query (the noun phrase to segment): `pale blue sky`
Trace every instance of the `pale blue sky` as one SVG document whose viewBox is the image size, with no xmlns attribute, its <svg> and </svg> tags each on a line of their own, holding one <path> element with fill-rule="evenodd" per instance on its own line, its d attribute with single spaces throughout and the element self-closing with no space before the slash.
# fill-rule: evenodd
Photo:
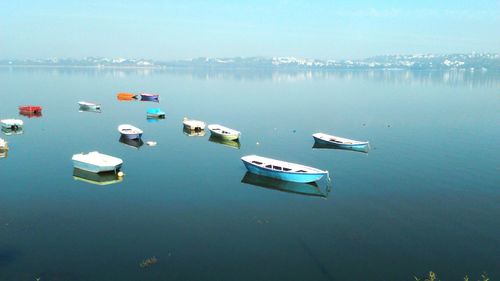
<svg viewBox="0 0 500 281">
<path fill-rule="evenodd" d="M 294 56 L 316 58 L 360 58 L 382 54 L 481 52 L 491 52 L 500 53 L 500 1 L 434 1 L 356 1 L 225 1 L 221 0 L 187 1 L 90 0 L 86 1 L 58 0 L 37 1 L 33 0 L 0 0 L 0 58 L 27 58 L 100 56 L 163 59 L 167 60 L 207 56 Z"/>
</svg>

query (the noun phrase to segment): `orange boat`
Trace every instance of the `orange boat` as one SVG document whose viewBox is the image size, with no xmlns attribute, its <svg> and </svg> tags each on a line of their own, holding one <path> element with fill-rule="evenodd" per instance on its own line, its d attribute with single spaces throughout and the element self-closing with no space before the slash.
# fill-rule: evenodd
<svg viewBox="0 0 500 281">
<path fill-rule="evenodd" d="M 128 93 L 118 93 L 117 95 L 117 99 L 119 100 L 128 101 L 137 99 L 137 95 L 136 94 Z"/>
</svg>

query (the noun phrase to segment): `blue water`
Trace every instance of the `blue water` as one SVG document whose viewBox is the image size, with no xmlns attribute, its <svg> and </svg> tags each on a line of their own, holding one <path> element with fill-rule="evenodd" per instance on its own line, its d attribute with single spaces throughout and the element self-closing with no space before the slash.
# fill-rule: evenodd
<svg viewBox="0 0 500 281">
<path fill-rule="evenodd" d="M 500 159 L 498 147 L 500 143 L 500 76 L 494 73 L 381 71 L 377 72 L 287 72 L 228 70 L 104 70 L 69 68 L 0 68 L 0 118 L 19 118 L 25 121 L 24 134 L 9 136 L 0 134 L 10 145 L 8 156 L 0 159 L 0 280 L 207 280 L 413 280 L 413 276 L 423 276 L 432 270 L 443 280 L 461 280 L 467 275 L 476 279 L 485 271 L 492 280 L 500 279 Z M 239 157 L 255 154 L 330 170 L 332 188 L 328 191 L 324 181 L 317 185 L 324 196 L 314 196 L 242 182 L 246 171 Z M 94 150 L 122 158 L 125 176 L 121 182 L 104 186 L 73 179 L 72 154 Z M 183 116 L 220 124 L 242 131 L 239 148 L 208 141 L 209 133 L 202 137 L 188 137 L 182 130 Z M 322 132 L 371 142 L 369 153 L 331 149 L 313 149 L 312 133 Z M 129 123 L 144 130 L 143 140 L 157 140 L 158 146 L 134 148 L 119 142 L 118 124 Z M 159 93 L 161 103 L 117 101 L 115 94 L 122 91 Z M 30 119 L 18 115 L 17 105 L 38 104 L 43 106 L 43 117 Z M 102 103 L 102 113 L 79 112 L 77 102 L 82 100 Z M 160 108 L 166 112 L 166 119 L 151 123 L 146 120 L 147 108 Z M 156 257 L 159 262 L 145 268 L 139 266 L 148 257 Z"/>
</svg>

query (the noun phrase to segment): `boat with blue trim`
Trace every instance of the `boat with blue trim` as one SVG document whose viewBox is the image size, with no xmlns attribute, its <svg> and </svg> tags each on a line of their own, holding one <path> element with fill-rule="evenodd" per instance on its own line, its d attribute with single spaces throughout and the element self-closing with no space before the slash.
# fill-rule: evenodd
<svg viewBox="0 0 500 281">
<path fill-rule="evenodd" d="M 260 175 L 278 179 L 288 181 L 305 183 L 318 181 L 326 175 L 328 177 L 328 171 L 326 171 L 304 165 L 292 163 L 254 155 L 248 155 L 241 158 L 245 166 L 249 172 Z"/>
<path fill-rule="evenodd" d="M 343 148 L 360 148 L 369 146 L 369 142 L 367 141 L 359 141 L 340 137 L 326 134 L 322 133 L 316 133 L 312 135 L 316 143 L 325 144 L 335 146 Z"/>
<path fill-rule="evenodd" d="M 151 108 L 147 110 L 146 114 L 148 119 L 153 119 L 151 118 L 160 119 L 164 119 L 166 115 L 166 113 L 159 108 Z"/>
<path fill-rule="evenodd" d="M 127 124 L 123 124 L 118 126 L 118 131 L 120 132 L 123 137 L 130 139 L 137 139 L 142 137 L 143 131 L 140 129 L 131 125 Z"/>
</svg>

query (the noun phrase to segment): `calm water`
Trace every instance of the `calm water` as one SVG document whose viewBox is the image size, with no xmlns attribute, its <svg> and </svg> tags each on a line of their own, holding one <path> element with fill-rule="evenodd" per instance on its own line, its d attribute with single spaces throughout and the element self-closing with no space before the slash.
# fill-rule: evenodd
<svg viewBox="0 0 500 281">
<path fill-rule="evenodd" d="M 461 280 L 467 274 L 477 279 L 483 271 L 493 280 L 500 279 L 500 129 L 500 77 L 493 73 L 386 72 L 286 73 L 239 71 L 162 71 L 59 69 L 4 69 L 0 70 L 0 118 L 22 118 L 25 122 L 24 135 L 0 136 L 10 142 L 9 156 L 0 160 L 0 280 L 150 280 L 410 280 L 431 270 L 437 272 L 442 280 Z M 244 180 L 246 170 L 238 158 L 248 154 L 257 154 L 330 170 L 333 186 L 328 194 L 323 181 L 317 186 L 326 198 L 279 191 Z M 96 150 L 124 159 L 124 180 L 116 184 L 101 186 L 74 179 L 71 157 L 75 153 Z M 203 137 L 189 137 L 183 133 L 181 121 L 184 116 L 233 127 L 243 132 L 239 149 L 209 141 L 209 133 Z M 320 131 L 372 142 L 370 153 L 314 148 L 311 134 Z M 120 143 L 116 127 L 122 123 L 131 123 L 145 130 L 143 140 L 156 140 L 159 146 L 136 149 Z M 116 93 L 122 91 L 160 93 L 161 103 L 117 102 Z M 30 119 L 18 115 L 17 106 L 30 103 L 43 105 L 43 117 Z M 157 106 L 167 111 L 167 119 L 154 123 L 146 122 L 146 108 Z M 77 104 L 80 100 L 101 102 L 103 113 L 79 112 Z M 159 262 L 147 268 L 140 268 L 140 262 L 155 255 Z"/>
</svg>

